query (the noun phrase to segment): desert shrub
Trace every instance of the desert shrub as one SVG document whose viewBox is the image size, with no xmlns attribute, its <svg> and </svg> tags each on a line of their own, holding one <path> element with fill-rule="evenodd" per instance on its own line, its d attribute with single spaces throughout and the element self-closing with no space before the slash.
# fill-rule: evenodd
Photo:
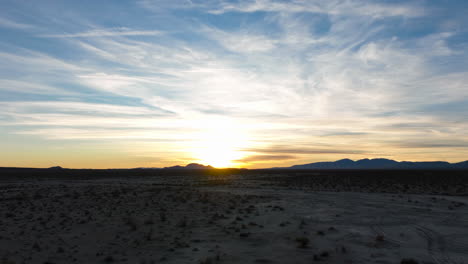
<svg viewBox="0 0 468 264">
<path fill-rule="evenodd" d="M 147 241 L 151 241 L 153 238 L 153 229 L 152 228 L 145 234 L 145 238 Z"/>
<path fill-rule="evenodd" d="M 6 257 L 4 257 L 0 259 L 0 264 L 15 264 L 16 262 L 12 260 L 10 260 Z"/>
<path fill-rule="evenodd" d="M 147 218 L 144 222 L 145 225 L 153 225 L 154 223 L 155 222 L 151 219 L 153 218 Z"/>
<path fill-rule="evenodd" d="M 128 217 L 124 218 L 125 225 L 129 226 L 132 231 L 136 231 L 137 229 L 137 225 L 136 220 L 131 217 Z"/>
<path fill-rule="evenodd" d="M 400 263 L 403 264 L 418 264 L 419 262 L 411 258 L 404 258 L 406 259 L 402 259 Z"/>
<path fill-rule="evenodd" d="M 210 264 L 214 263 L 214 262 L 211 257 L 208 257 L 199 261 L 200 264 Z"/>
<path fill-rule="evenodd" d="M 301 248 L 306 248 L 308 245 L 310 241 L 309 240 L 307 237 L 297 237 L 296 240 L 297 244 L 298 242 L 298 247 Z"/>
<path fill-rule="evenodd" d="M 108 263 L 114 262 L 114 258 L 111 256 L 108 256 L 103 260 Z"/>
<path fill-rule="evenodd" d="M 187 221 L 186 217 L 183 217 L 179 222 L 177 225 L 178 227 L 183 228 L 187 227 Z"/>
<path fill-rule="evenodd" d="M 167 220 L 166 215 L 164 212 L 160 212 L 160 220 L 161 222 L 165 222 Z"/>
<path fill-rule="evenodd" d="M 250 232 L 245 232 L 247 233 L 240 233 L 239 236 L 242 237 L 249 237 L 250 236 Z"/>
<path fill-rule="evenodd" d="M 383 242 L 385 239 L 384 235 L 377 235 L 375 239 L 377 243 L 378 242 Z"/>
</svg>

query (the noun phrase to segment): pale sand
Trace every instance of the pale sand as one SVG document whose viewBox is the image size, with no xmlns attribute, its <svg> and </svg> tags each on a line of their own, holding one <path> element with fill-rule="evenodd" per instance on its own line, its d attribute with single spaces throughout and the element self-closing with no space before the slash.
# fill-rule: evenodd
<svg viewBox="0 0 468 264">
<path fill-rule="evenodd" d="M 169 186 L 159 181 L 110 179 L 90 181 L 33 181 L 3 182 L 0 186 L 0 263 L 226 263 L 400 263 L 402 259 L 411 258 L 421 263 L 468 263 L 468 197 L 424 195 L 336 192 L 317 192 L 268 187 L 260 188 L 235 186 Z"/>
</svg>

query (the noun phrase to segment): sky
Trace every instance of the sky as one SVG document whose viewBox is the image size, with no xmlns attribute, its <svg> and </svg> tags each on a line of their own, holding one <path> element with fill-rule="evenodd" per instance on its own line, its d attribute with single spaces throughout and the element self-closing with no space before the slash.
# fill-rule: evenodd
<svg viewBox="0 0 468 264">
<path fill-rule="evenodd" d="M 383 158 L 414 161 L 435 160 L 458 162 L 468 159 L 468 9 L 468 0 L 328 0 L 299 0 L 285 1 L 263 0 L 224 0 L 54 1 L 0 0 L 0 166 L 36 167 L 105 168 L 161 167 L 194 162 L 221 167 L 265 168 L 341 159 Z"/>
</svg>

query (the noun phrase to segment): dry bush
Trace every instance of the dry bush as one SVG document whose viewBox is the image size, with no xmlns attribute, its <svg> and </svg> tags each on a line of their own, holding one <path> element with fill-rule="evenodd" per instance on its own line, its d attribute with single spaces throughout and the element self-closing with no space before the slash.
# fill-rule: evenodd
<svg viewBox="0 0 468 264">
<path fill-rule="evenodd" d="M 400 263 L 403 264 L 418 264 L 419 262 L 413 259 L 409 258 L 404 258 L 406 259 L 402 259 Z"/>
<path fill-rule="evenodd" d="M 298 247 L 301 248 L 307 248 L 308 245 L 310 241 L 307 237 L 297 237 L 296 240 L 297 244 L 298 242 Z"/>
</svg>

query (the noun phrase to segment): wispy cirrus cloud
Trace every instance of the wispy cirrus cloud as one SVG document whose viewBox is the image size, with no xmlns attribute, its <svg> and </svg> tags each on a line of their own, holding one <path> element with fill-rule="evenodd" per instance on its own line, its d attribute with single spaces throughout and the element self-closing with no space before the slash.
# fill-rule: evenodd
<svg viewBox="0 0 468 264">
<path fill-rule="evenodd" d="M 365 154 L 370 152 L 360 150 L 340 149 L 335 148 L 337 147 L 332 147 L 328 148 L 318 147 L 304 146 L 300 148 L 294 148 L 282 146 L 274 145 L 268 148 L 252 149 L 248 149 L 245 151 L 257 152 L 255 153 L 276 154 L 280 153 L 285 154 L 296 154 L 294 155 L 303 154 Z"/>
<path fill-rule="evenodd" d="M 23 30 L 26 30 L 35 28 L 33 25 L 17 22 L 13 20 L 11 20 L 5 17 L 0 17 L 0 27 L 7 28 Z"/>
<path fill-rule="evenodd" d="M 80 94 L 75 92 L 65 90 L 60 88 L 49 85 L 43 84 L 37 82 L 33 82 L 30 80 L 26 80 L 20 81 L 16 80 L 0 79 L 0 90 L 5 91 L 26 94 L 48 94 L 67 95 L 71 96 L 76 95 Z"/>
<path fill-rule="evenodd" d="M 77 63 L 70 63 L 52 56 L 43 53 L 30 50 L 25 50 L 23 49 L 18 52 L 0 52 L 0 58 L 3 62 L 3 64 L 0 64 L 0 68 L 6 69 L 6 71 L 11 71 L 34 72 L 38 73 L 42 72 L 46 69 L 55 72 L 71 72 L 86 71 L 87 69 Z"/>
<path fill-rule="evenodd" d="M 226 32 L 215 28 L 211 28 L 205 27 L 204 32 L 210 37 L 221 44 L 227 50 L 239 53 L 251 53 L 266 52 L 270 51 L 275 48 L 275 47 L 278 42 L 278 40 L 270 38 L 261 34 L 256 33 L 242 32 Z"/>
<path fill-rule="evenodd" d="M 79 38 L 100 37 L 123 36 L 156 36 L 162 34 L 162 32 L 157 30 L 134 30 L 127 28 L 123 27 L 123 28 L 99 29 L 95 29 L 87 31 L 76 33 L 51 34 L 38 35 L 41 37 L 50 38 Z"/>
<path fill-rule="evenodd" d="M 295 13 L 302 13 L 306 12 L 317 13 L 321 13 L 333 15 L 355 15 L 375 17 L 383 17 L 402 16 L 413 17 L 420 16 L 424 13 L 421 7 L 413 4 L 392 4 L 381 2 L 376 2 L 370 3 L 366 1 L 359 0 L 347 1 L 336 0 L 332 1 L 302 1 L 298 0 L 292 1 L 260 0 L 244 0 L 234 3 L 226 1 L 221 3 L 219 7 L 211 9 L 210 12 L 214 14 L 221 14 L 229 12 L 244 12 L 248 13 L 253 12 L 272 12 Z"/>
<path fill-rule="evenodd" d="M 155 115 L 169 115 L 170 113 L 162 111 L 161 109 L 139 106 L 130 106 L 110 104 L 84 102 L 68 101 L 20 101 L 18 102 L 0 102 L 0 104 L 4 109 L 16 112 L 23 112 L 25 113 L 34 112 L 43 114 L 48 112 L 50 113 L 65 112 L 86 113 L 90 115 L 95 114 L 138 115 L 142 116 Z"/>
<path fill-rule="evenodd" d="M 281 161 L 295 159 L 296 157 L 297 156 L 289 155 L 254 155 L 241 159 L 237 160 L 237 162 L 248 163 L 256 163 L 269 162 L 281 160 Z"/>
</svg>

